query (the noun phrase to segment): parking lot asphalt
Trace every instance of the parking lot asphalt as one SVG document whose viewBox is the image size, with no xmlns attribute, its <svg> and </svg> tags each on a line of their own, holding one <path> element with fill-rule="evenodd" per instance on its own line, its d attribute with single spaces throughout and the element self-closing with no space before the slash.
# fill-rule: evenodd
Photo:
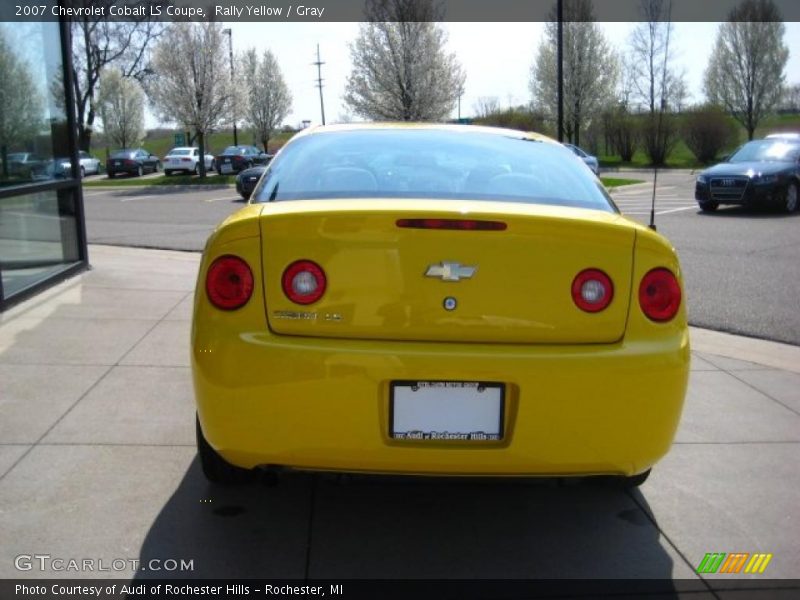
<svg viewBox="0 0 800 600">
<path fill-rule="evenodd" d="M 66 575 L 52 568 L 21 571 L 14 566 L 18 556 L 44 554 L 63 559 L 128 560 L 172 559 L 192 561 L 192 571 L 108 571 L 79 573 L 83 577 L 439 578 L 668 578 L 697 598 L 745 598 L 729 588 L 744 581 L 750 590 L 774 589 L 792 598 L 800 592 L 800 544 L 797 537 L 800 503 L 800 349 L 796 347 L 693 328 L 692 369 L 688 396 L 675 444 L 644 485 L 633 493 L 593 484 L 568 484 L 551 480 L 494 480 L 406 479 L 300 474 L 286 475 L 275 488 L 259 484 L 225 489 L 207 484 L 195 458 L 193 400 L 189 369 L 189 326 L 199 254 L 93 245 L 89 248 L 93 268 L 0 315 L 0 551 L 0 578 L 54 578 Z M 696 567 L 711 552 L 772 553 L 767 569 L 762 574 L 698 575 Z"/>
</svg>

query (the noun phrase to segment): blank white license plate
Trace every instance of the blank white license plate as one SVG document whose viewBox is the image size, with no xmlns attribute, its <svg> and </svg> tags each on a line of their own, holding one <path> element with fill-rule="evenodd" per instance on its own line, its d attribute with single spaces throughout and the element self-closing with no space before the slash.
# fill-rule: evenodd
<svg viewBox="0 0 800 600">
<path fill-rule="evenodd" d="M 403 440 L 460 441 L 497 441 L 503 438 L 505 387 L 498 383 L 447 381 L 394 381 L 390 387 L 390 437 Z"/>
</svg>

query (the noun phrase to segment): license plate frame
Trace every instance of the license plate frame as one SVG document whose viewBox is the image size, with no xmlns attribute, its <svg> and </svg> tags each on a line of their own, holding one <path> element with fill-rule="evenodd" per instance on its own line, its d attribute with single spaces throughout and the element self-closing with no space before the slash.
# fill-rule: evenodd
<svg viewBox="0 0 800 600">
<path fill-rule="evenodd" d="M 388 436 L 393 441 L 405 442 L 481 443 L 499 443 L 505 440 L 506 385 L 500 382 L 441 380 L 394 380 L 389 382 L 389 405 Z"/>
</svg>

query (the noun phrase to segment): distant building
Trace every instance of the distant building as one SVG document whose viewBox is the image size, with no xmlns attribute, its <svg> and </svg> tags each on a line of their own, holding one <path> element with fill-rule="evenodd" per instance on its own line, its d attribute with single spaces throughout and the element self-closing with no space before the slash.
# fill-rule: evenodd
<svg viewBox="0 0 800 600">
<path fill-rule="evenodd" d="M 87 267 L 88 263 L 74 108 L 72 100 L 72 75 L 68 24 L 64 22 L 0 22 L 0 88 L 4 93 L 0 95 L 0 311 Z"/>
</svg>

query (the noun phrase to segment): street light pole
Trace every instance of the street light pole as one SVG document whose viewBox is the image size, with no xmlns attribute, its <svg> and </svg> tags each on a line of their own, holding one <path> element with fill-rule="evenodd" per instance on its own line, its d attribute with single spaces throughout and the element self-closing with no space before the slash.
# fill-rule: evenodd
<svg viewBox="0 0 800 600">
<path fill-rule="evenodd" d="M 234 85 L 234 65 L 232 45 L 232 28 L 227 28 L 222 30 L 222 34 L 228 35 L 229 39 L 229 54 L 231 74 L 231 84 L 232 90 Z M 238 145 L 237 127 L 236 120 L 236 107 L 235 98 L 232 104 L 233 118 L 233 142 L 235 146 Z"/>
</svg>

